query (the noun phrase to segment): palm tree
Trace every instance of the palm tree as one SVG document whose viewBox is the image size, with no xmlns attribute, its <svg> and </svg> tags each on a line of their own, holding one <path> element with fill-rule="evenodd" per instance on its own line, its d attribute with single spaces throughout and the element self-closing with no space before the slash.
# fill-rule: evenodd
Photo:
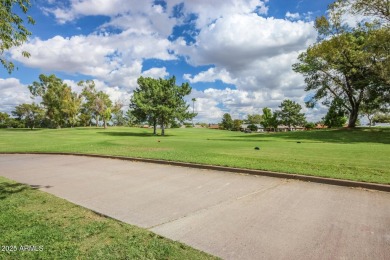
<svg viewBox="0 0 390 260">
<path fill-rule="evenodd" d="M 192 98 L 193 106 L 193 115 L 194 113 L 194 104 L 196 100 L 196 98 Z M 192 118 L 192 124 L 194 127 L 193 116 Z"/>
</svg>

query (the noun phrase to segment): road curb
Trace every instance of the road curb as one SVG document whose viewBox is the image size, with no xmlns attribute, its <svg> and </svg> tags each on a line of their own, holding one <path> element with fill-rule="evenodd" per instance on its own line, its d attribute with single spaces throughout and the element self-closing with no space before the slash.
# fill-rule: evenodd
<svg viewBox="0 0 390 260">
<path fill-rule="evenodd" d="M 99 158 L 113 159 L 117 159 L 131 161 L 152 163 L 177 166 L 201 169 L 221 171 L 253 175 L 288 179 L 292 179 L 304 181 L 324 184 L 367 189 L 390 192 L 390 185 L 355 181 L 346 180 L 305 175 L 284 173 L 260 170 L 236 168 L 222 166 L 208 165 L 192 163 L 180 162 L 163 160 L 132 157 L 117 156 L 94 154 L 71 153 L 59 152 L 0 152 L 0 154 L 29 154 L 52 155 L 64 155 L 83 156 Z"/>
</svg>

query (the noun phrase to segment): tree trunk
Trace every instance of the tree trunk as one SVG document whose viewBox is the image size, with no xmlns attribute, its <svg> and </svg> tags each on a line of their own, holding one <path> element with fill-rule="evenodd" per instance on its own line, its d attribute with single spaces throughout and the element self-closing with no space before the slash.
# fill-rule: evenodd
<svg viewBox="0 0 390 260">
<path fill-rule="evenodd" d="M 348 128 L 352 128 L 356 127 L 356 122 L 358 118 L 358 108 L 353 108 L 350 112 L 350 114 L 348 124 Z"/>
<path fill-rule="evenodd" d="M 161 136 L 164 136 L 165 134 L 165 130 L 164 123 L 161 123 Z"/>
<path fill-rule="evenodd" d="M 153 125 L 153 130 L 154 128 L 153 133 L 155 136 L 157 134 L 156 130 L 157 126 L 157 122 L 154 118 Z"/>
<path fill-rule="evenodd" d="M 372 123 L 373 119 L 373 115 L 369 116 L 371 115 L 367 115 L 367 117 L 369 121 L 369 125 L 370 127 L 373 126 L 373 121 Z"/>
<path fill-rule="evenodd" d="M 96 127 L 98 127 L 99 117 L 97 114 L 95 118 L 96 123 Z"/>
<path fill-rule="evenodd" d="M 104 125 L 104 129 L 108 128 L 107 127 L 107 124 L 106 119 L 103 119 Z"/>
</svg>

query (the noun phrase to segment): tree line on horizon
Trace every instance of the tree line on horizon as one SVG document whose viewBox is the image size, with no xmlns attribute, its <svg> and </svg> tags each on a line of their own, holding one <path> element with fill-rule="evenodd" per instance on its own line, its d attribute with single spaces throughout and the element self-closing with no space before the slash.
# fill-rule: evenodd
<svg viewBox="0 0 390 260">
<path fill-rule="evenodd" d="M 192 119 L 197 114 L 189 111 L 189 106 L 183 98 L 191 93 L 191 88 L 188 83 L 184 83 L 180 86 L 176 86 L 176 78 L 158 79 L 141 77 L 137 81 L 139 86 L 134 91 L 130 101 L 129 109 L 124 113 L 123 102 L 118 100 L 113 102 L 107 93 L 97 90 L 93 80 L 81 81 L 77 85 L 82 88 L 81 94 L 74 92 L 71 87 L 54 75 L 46 75 L 40 74 L 39 79 L 28 86 L 32 97 L 41 99 L 41 103 L 26 103 L 17 105 L 11 113 L 13 117 L 6 113 L 0 112 L 0 127 L 10 127 L 17 128 L 24 127 L 32 129 L 37 127 L 44 128 L 57 128 L 81 126 L 102 126 L 106 128 L 109 123 L 118 126 L 148 123 L 154 127 L 154 135 L 158 124 L 161 126 L 161 134 L 165 135 L 165 127 Z"/>
<path fill-rule="evenodd" d="M 229 130 L 238 131 L 242 129 L 242 124 L 247 122 L 248 126 L 246 127 L 252 131 L 257 131 L 258 127 L 257 125 L 261 125 L 265 129 L 273 129 L 274 131 L 282 124 L 287 126 L 290 130 L 294 127 L 306 125 L 305 113 L 301 113 L 301 105 L 293 101 L 286 99 L 279 106 L 280 110 L 278 110 L 273 113 L 271 109 L 267 107 L 262 109 L 263 114 L 248 114 L 246 120 L 237 119 L 233 119 L 229 113 L 225 113 L 220 124 L 219 124 L 221 129 Z"/>
<path fill-rule="evenodd" d="M 237 131 L 242 130 L 242 125 L 247 123 L 247 128 L 253 131 L 257 131 L 260 124 L 265 129 L 275 131 L 281 125 L 287 126 L 289 130 L 291 130 L 296 127 L 303 127 L 307 129 L 311 129 L 319 125 L 330 128 L 335 127 L 344 127 L 348 120 L 347 111 L 343 110 L 341 106 L 337 104 L 332 105 L 325 116 L 320 121 L 314 122 L 308 122 L 304 113 L 301 112 L 302 108 L 300 104 L 286 98 L 279 106 L 279 110 L 272 112 L 271 108 L 266 107 L 262 109 L 263 114 L 248 114 L 245 119 L 233 119 L 229 113 L 225 113 L 222 118 L 222 121 L 219 123 L 220 129 Z M 374 115 L 368 114 L 362 114 L 362 116 L 366 116 L 370 119 L 369 126 L 375 125 L 375 123 L 390 123 L 390 114 L 384 113 L 375 113 Z"/>
<path fill-rule="evenodd" d="M 94 123 L 97 127 L 101 123 L 106 129 L 108 121 L 112 118 L 112 115 L 119 115 L 123 104 L 119 101 L 113 102 L 107 93 L 97 90 L 94 81 L 90 80 L 77 82 L 82 89 L 81 93 L 77 93 L 61 79 L 53 75 L 46 75 L 40 74 L 39 81 L 35 81 L 28 86 L 32 99 L 39 98 L 41 102 L 24 103 L 16 106 L 11 113 L 15 118 L 8 117 L 9 123 L 8 127 L 24 127 L 32 129 L 36 127 L 52 128 L 56 128 L 80 126 L 90 126 Z M 3 118 L 8 116 L 2 115 Z"/>
<path fill-rule="evenodd" d="M 102 126 L 106 128 L 108 124 L 118 126 L 132 126 L 146 124 L 153 126 L 153 133 L 157 134 L 157 126 L 161 127 L 161 134 L 164 135 L 166 127 L 178 127 L 184 124 L 193 125 L 185 122 L 194 118 L 197 114 L 189 111 L 189 106 L 183 98 L 191 93 L 191 88 L 188 83 L 184 83 L 180 86 L 176 86 L 176 80 L 174 76 L 167 79 L 158 79 L 141 77 L 137 80 L 138 86 L 134 91 L 130 101 L 129 109 L 125 112 L 123 108 L 123 102 L 117 100 L 113 102 L 107 93 L 97 90 L 93 80 L 79 81 L 78 86 L 82 88 L 81 94 L 74 92 L 71 87 L 54 75 L 46 75 L 40 74 L 39 79 L 28 86 L 32 98 L 40 98 L 41 103 L 26 103 L 17 105 L 10 115 L 0 111 L 0 128 L 10 127 L 15 128 L 57 128 L 81 126 Z M 296 102 L 287 99 L 282 102 L 278 109 L 274 112 L 268 107 L 263 108 L 263 114 L 249 114 L 245 120 L 237 119 L 232 119 L 230 114 L 225 113 L 220 124 L 222 129 L 233 130 L 239 130 L 244 122 L 249 123 L 251 129 L 257 130 L 255 125 L 261 124 L 265 128 L 277 129 L 278 125 L 286 125 L 290 129 L 297 126 L 314 127 L 314 123 L 306 121 L 305 115 L 301 112 L 302 106 Z M 347 121 L 347 112 L 339 103 L 333 102 L 328 112 L 320 123 L 330 127 L 342 127 Z M 390 114 L 376 112 L 372 114 L 366 111 L 366 116 L 370 119 L 370 123 L 390 123 Z"/>
</svg>

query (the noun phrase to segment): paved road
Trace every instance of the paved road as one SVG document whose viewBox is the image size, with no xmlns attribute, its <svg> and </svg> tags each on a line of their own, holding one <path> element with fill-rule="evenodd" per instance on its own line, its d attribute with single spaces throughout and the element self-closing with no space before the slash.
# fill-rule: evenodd
<svg viewBox="0 0 390 260">
<path fill-rule="evenodd" d="M 243 175 L 213 171 L 127 161 L 71 156 L 33 155 L 0 155 L 0 175 L 24 183 L 40 186 L 42 190 L 125 222 L 143 227 L 166 237 L 183 242 L 194 247 L 227 259 L 390 259 L 390 193 L 349 188 L 273 178 Z"/>
</svg>

